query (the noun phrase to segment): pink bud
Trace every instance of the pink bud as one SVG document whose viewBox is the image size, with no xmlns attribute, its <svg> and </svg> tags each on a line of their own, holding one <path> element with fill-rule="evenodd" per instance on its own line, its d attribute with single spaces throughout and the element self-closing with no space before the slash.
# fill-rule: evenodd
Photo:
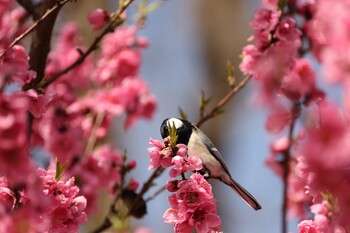
<svg viewBox="0 0 350 233">
<path fill-rule="evenodd" d="M 135 191 L 139 186 L 139 182 L 137 180 L 133 179 L 132 178 L 129 182 L 128 187 L 129 190 Z"/>
<path fill-rule="evenodd" d="M 137 164 L 136 160 L 133 160 L 129 161 L 127 165 L 127 169 L 130 170 L 135 168 Z"/>
<path fill-rule="evenodd" d="M 169 180 L 168 182 L 167 180 L 166 187 L 169 192 L 175 192 L 179 189 L 178 186 L 179 181 L 177 180 Z"/>
<path fill-rule="evenodd" d="M 106 25 L 109 20 L 109 16 L 108 12 L 99 8 L 89 13 L 89 14 L 87 18 L 90 24 L 92 25 L 93 29 L 94 30 L 98 30 L 102 28 Z"/>
</svg>

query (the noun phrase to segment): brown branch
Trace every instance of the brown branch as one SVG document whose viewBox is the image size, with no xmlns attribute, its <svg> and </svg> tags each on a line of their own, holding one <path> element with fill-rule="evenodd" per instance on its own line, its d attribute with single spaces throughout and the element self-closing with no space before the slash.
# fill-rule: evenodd
<svg viewBox="0 0 350 233">
<path fill-rule="evenodd" d="M 17 3 L 23 7 L 33 18 L 35 20 L 39 18 L 40 18 L 40 16 L 37 10 L 39 8 L 37 8 L 40 3 L 39 4 L 35 4 L 30 0 L 17 0 Z"/>
<path fill-rule="evenodd" d="M 82 52 L 80 57 L 77 59 L 70 65 L 61 71 L 57 73 L 52 76 L 44 83 L 42 87 L 45 88 L 58 79 L 58 78 L 72 70 L 74 68 L 82 63 L 90 53 L 97 49 L 100 42 L 106 34 L 114 30 L 115 28 L 115 21 L 119 19 L 121 15 L 125 10 L 134 0 L 128 0 L 120 7 L 114 16 L 111 20 L 111 21 L 107 26 L 101 33 L 102 34 L 98 35 L 89 47 L 86 52 Z"/>
<path fill-rule="evenodd" d="M 296 120 L 297 120 L 300 114 L 300 104 L 301 103 L 297 102 L 293 105 L 292 111 L 291 109 L 292 116 L 292 120 L 289 127 L 288 140 L 289 138 L 289 145 L 287 149 L 283 154 L 283 159 L 281 162 L 283 169 L 283 181 L 284 185 L 283 190 L 282 211 L 281 222 L 282 220 L 282 233 L 287 233 L 288 228 L 287 225 L 288 220 L 287 216 L 288 206 L 288 180 L 290 171 L 291 151 L 293 144 L 293 138 Z"/>
<path fill-rule="evenodd" d="M 251 76 L 246 76 L 245 78 L 232 89 L 231 90 L 227 95 L 223 97 L 220 101 L 209 113 L 205 114 L 201 118 L 197 123 L 196 126 L 199 127 L 204 123 L 210 119 L 216 116 L 231 99 L 234 96 L 244 87 L 251 78 Z"/>
<path fill-rule="evenodd" d="M 15 38 L 13 42 L 0 54 L 0 58 L 2 58 L 8 50 L 17 44 L 32 32 L 43 22 L 46 21 L 44 20 L 59 9 L 57 8 L 59 8 L 69 1 L 70 0 L 64 0 L 57 2 L 53 7 L 49 9 L 36 21 L 24 32 L 22 34 Z M 46 64 L 46 61 L 45 62 Z"/>
<path fill-rule="evenodd" d="M 129 216 L 142 198 L 145 193 L 151 188 L 153 183 L 155 179 L 161 175 L 165 169 L 162 167 L 158 167 L 152 174 L 145 183 L 144 183 L 142 188 L 140 192 L 139 192 L 137 197 L 134 201 L 132 206 L 129 210 L 128 215 Z"/>
<path fill-rule="evenodd" d="M 164 191 L 166 190 L 166 186 L 165 185 L 160 188 L 153 194 L 147 198 L 146 197 L 145 202 L 148 202 L 152 200 Z"/>
<path fill-rule="evenodd" d="M 28 84 L 23 87 L 23 90 L 27 90 L 36 87 L 40 83 L 41 83 L 45 75 L 45 69 L 47 62 L 47 58 L 51 48 L 50 43 L 51 43 L 52 33 L 58 13 L 60 9 L 68 0 L 56 1 L 58 0 L 47 0 L 42 3 L 41 12 L 43 16 L 39 19 L 36 27 L 32 34 L 32 38 L 29 55 L 30 59 L 29 62 L 30 68 L 36 72 L 36 78 L 34 79 Z"/>
</svg>

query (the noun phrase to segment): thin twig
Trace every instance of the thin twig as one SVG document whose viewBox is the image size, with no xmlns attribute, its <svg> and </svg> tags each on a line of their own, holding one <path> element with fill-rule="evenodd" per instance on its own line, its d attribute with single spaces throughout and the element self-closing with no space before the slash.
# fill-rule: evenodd
<svg viewBox="0 0 350 233">
<path fill-rule="evenodd" d="M 297 120 L 300 114 L 300 103 L 296 102 L 298 103 L 295 103 L 291 111 L 292 115 L 292 120 L 289 127 L 288 140 L 289 138 L 289 145 L 287 149 L 283 155 L 282 165 L 283 167 L 283 181 L 284 185 L 283 190 L 282 211 L 281 222 L 282 220 L 282 233 L 287 233 L 288 228 L 287 224 L 288 220 L 287 218 L 288 204 L 288 179 L 290 171 L 291 152 L 294 132 L 296 120 Z"/>
<path fill-rule="evenodd" d="M 165 185 L 160 188 L 153 194 L 147 198 L 146 197 L 145 202 L 148 202 L 154 199 L 160 194 L 164 191 L 166 190 L 166 186 Z"/>
<path fill-rule="evenodd" d="M 125 9 L 135 0 L 128 0 L 120 7 L 114 16 L 111 20 L 111 21 L 101 33 L 95 39 L 86 51 L 80 54 L 82 55 L 78 58 L 70 65 L 64 69 L 50 77 L 50 78 L 46 80 L 42 87 L 45 88 L 58 79 L 58 78 L 67 73 L 80 64 L 87 58 L 90 53 L 97 49 L 100 42 L 106 34 L 114 30 L 115 29 L 113 25 L 114 25 L 116 20 L 120 19 L 121 14 L 125 11 Z"/>
<path fill-rule="evenodd" d="M 138 194 L 138 195 L 134 201 L 132 206 L 129 210 L 128 215 L 130 215 L 134 209 L 135 207 L 142 198 L 145 193 L 151 188 L 153 183 L 155 179 L 161 175 L 165 169 L 161 166 L 157 168 L 156 169 L 148 179 L 143 185 L 142 189 L 141 190 Z"/>
<path fill-rule="evenodd" d="M 86 147 L 85 152 L 84 154 L 86 155 L 90 154 L 93 150 L 95 146 L 97 139 L 97 131 L 101 126 L 103 122 L 103 120 L 105 116 L 105 112 L 98 112 L 97 115 L 93 125 L 92 131 L 87 143 Z"/>
<path fill-rule="evenodd" d="M 45 14 L 32 24 L 27 30 L 17 37 L 14 40 L 0 55 L 0 58 L 2 58 L 7 51 L 17 44 L 28 35 L 37 28 L 37 26 L 41 23 L 49 16 L 59 8 L 68 2 L 70 0 L 61 0 L 63 1 L 58 1 L 56 5 L 53 7 L 47 10 Z"/>
<path fill-rule="evenodd" d="M 251 78 L 251 76 L 246 76 L 243 80 L 234 87 L 226 96 L 222 98 L 218 104 L 208 113 L 206 114 L 202 117 L 201 118 L 196 125 L 198 127 L 199 127 L 204 123 L 218 114 L 222 109 L 231 99 L 236 94 L 244 87 Z"/>
</svg>

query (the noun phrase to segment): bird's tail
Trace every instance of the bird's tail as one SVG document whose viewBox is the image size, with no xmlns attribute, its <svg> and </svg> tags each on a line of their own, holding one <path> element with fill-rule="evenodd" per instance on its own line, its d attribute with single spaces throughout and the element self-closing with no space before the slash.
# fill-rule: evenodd
<svg viewBox="0 0 350 233">
<path fill-rule="evenodd" d="M 257 210 L 261 209 L 261 207 L 257 200 L 244 188 L 237 182 L 236 182 L 231 176 L 229 181 L 226 181 L 222 180 L 233 189 L 239 196 L 243 198 L 246 203 L 254 209 Z"/>
</svg>

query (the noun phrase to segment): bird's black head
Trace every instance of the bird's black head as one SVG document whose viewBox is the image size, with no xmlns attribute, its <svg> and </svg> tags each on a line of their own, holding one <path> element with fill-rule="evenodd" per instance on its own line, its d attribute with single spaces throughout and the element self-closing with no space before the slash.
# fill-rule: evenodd
<svg viewBox="0 0 350 233">
<path fill-rule="evenodd" d="M 163 139 L 169 136 L 169 127 L 173 126 L 174 125 L 175 126 L 178 137 L 177 143 L 181 143 L 187 145 L 193 130 L 195 129 L 193 125 L 189 122 L 185 120 L 176 118 L 168 118 L 163 121 L 163 122 L 160 129 L 161 135 Z"/>
</svg>

